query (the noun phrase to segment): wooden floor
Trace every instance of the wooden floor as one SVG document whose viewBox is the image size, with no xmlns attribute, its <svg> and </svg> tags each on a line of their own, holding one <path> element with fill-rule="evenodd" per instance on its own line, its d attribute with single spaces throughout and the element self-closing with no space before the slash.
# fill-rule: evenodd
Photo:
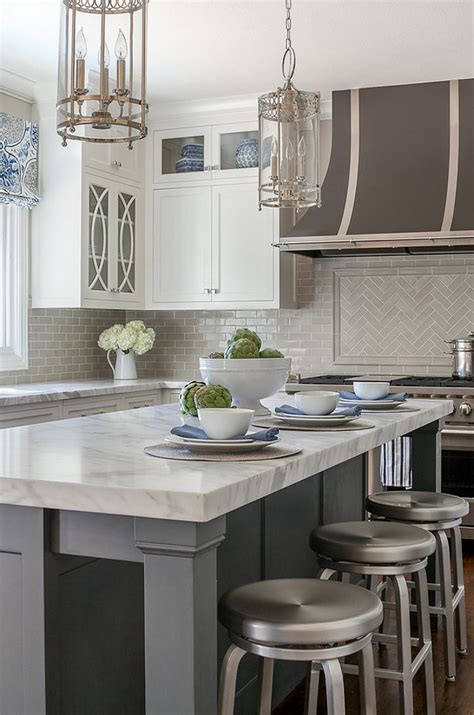
<svg viewBox="0 0 474 715">
<path fill-rule="evenodd" d="M 433 638 L 436 699 L 436 715 L 474 715 L 474 541 L 463 541 L 469 647 L 467 656 L 457 656 L 457 677 L 455 683 L 445 682 L 444 671 L 442 632 L 438 631 Z M 387 680 L 377 679 L 377 712 L 386 715 L 400 715 L 397 684 Z M 274 711 L 274 715 L 302 715 L 304 711 L 304 687 L 302 686 Z M 359 715 L 357 678 L 351 676 L 345 676 L 346 696 L 346 715 Z M 415 679 L 415 715 L 422 715 L 426 712 L 424 702 L 423 676 L 420 672 Z M 318 707 L 318 715 L 326 712 L 324 693 L 321 689 Z M 392 665 L 396 665 L 395 655 L 390 645 L 385 654 Z"/>
</svg>

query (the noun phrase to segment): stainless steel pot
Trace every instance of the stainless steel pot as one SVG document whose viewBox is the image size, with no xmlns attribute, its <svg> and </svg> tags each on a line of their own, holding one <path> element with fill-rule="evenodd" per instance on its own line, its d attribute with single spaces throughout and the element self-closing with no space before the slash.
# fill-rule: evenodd
<svg viewBox="0 0 474 715">
<path fill-rule="evenodd" d="M 453 357 L 453 370 L 452 377 L 455 379 L 466 380 L 470 380 L 474 379 L 474 332 L 468 336 L 447 341 L 451 348 L 451 354 Z"/>
</svg>

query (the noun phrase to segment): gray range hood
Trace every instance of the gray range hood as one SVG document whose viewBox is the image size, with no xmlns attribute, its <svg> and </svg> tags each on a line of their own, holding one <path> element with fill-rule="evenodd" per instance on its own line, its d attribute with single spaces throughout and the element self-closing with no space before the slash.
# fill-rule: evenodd
<svg viewBox="0 0 474 715">
<path fill-rule="evenodd" d="M 466 79 L 428 83 L 338 91 L 333 93 L 332 147 L 329 165 L 322 187 L 322 207 L 309 209 L 296 216 L 296 222 L 275 245 L 285 251 L 310 255 L 337 255 L 343 252 L 431 252 L 461 250 L 474 250 L 474 79 Z"/>
</svg>

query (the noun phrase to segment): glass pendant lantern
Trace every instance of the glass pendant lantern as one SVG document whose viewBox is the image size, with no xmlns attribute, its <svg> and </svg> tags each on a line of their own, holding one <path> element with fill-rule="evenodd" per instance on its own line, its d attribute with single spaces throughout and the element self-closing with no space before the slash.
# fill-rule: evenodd
<svg viewBox="0 0 474 715">
<path fill-rule="evenodd" d="M 259 113 L 259 208 L 267 207 L 300 209 L 315 206 L 321 207 L 321 195 L 319 181 L 319 152 L 320 94 L 316 92 L 298 91 L 292 81 L 296 67 L 296 55 L 291 43 L 291 0 L 285 0 L 286 13 L 286 44 L 282 62 L 283 86 L 272 92 L 260 96 L 258 101 Z"/>
<path fill-rule="evenodd" d="M 61 0 L 61 21 L 58 78 L 57 131 L 66 147 L 68 139 L 103 143 L 128 142 L 131 149 L 134 141 L 144 138 L 147 133 L 145 117 L 148 108 L 146 102 L 146 52 L 148 0 Z M 111 61 L 109 47 L 114 49 L 115 60 Z"/>
</svg>

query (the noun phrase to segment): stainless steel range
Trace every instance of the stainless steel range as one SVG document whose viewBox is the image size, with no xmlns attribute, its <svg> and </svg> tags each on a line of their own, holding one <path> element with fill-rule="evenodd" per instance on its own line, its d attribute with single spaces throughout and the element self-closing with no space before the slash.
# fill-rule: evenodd
<svg viewBox="0 0 474 715">
<path fill-rule="evenodd" d="M 332 374 L 306 378 L 294 377 L 296 381 L 287 383 L 286 388 L 287 393 L 311 389 L 322 389 L 347 390 L 354 380 L 370 380 L 390 382 L 390 392 L 406 391 L 410 397 L 440 399 L 444 398 L 452 400 L 454 404 L 453 412 L 447 417 L 442 432 L 442 487 L 445 492 L 459 495 L 469 499 L 471 506 L 470 512 L 463 521 L 462 533 L 464 538 L 474 539 L 474 380 L 456 380 L 451 377 L 434 376 L 353 375 L 339 375 Z"/>
</svg>

